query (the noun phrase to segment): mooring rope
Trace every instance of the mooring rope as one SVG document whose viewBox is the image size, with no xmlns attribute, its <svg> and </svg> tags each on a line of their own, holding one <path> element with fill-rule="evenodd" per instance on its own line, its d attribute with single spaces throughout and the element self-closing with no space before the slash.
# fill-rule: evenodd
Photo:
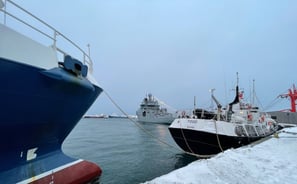
<svg viewBox="0 0 297 184">
<path fill-rule="evenodd" d="M 187 147 L 191 152 L 187 152 L 183 151 L 186 153 L 200 158 L 208 158 L 214 156 L 214 154 L 210 155 L 203 155 L 195 153 L 194 153 L 189 145 L 187 140 L 185 136 L 182 128 L 181 123 L 180 124 L 180 128 L 182 135 Z"/>
<path fill-rule="evenodd" d="M 184 140 L 186 144 L 186 145 L 190 151 L 190 152 L 185 151 L 178 147 L 172 145 L 157 137 L 143 127 L 136 121 L 129 116 L 111 97 L 107 92 L 106 90 L 103 90 L 104 93 L 113 104 L 132 122 L 134 123 L 134 125 L 141 129 L 144 132 L 148 135 L 152 137 L 152 138 L 169 147 L 182 152 L 186 154 L 200 158 L 208 158 L 213 156 L 217 154 L 207 155 L 201 155 L 193 152 L 188 143 L 187 139 L 184 134 L 182 127 L 180 125 L 180 129 Z M 214 119 L 215 131 L 216 129 L 216 134 L 218 145 L 222 153 L 223 152 L 224 152 L 223 148 L 222 148 L 218 133 L 218 130 L 217 123 Z M 295 135 L 297 135 L 297 133 L 296 132 L 280 131 L 279 133 L 281 132 L 290 134 Z M 280 138 L 297 138 L 297 137 L 283 137 L 283 136 Z M 274 135 L 274 137 L 279 138 L 278 134 L 276 135 Z M 172 152 L 174 151 L 169 150 Z"/>
<path fill-rule="evenodd" d="M 113 99 L 107 92 L 106 90 L 103 90 L 104 93 L 108 98 L 115 106 L 115 107 L 123 113 L 132 123 L 139 128 L 148 135 L 150 136 L 161 143 L 168 146 L 169 147 L 182 152 L 186 154 L 200 158 L 208 158 L 213 156 L 217 154 L 207 155 L 202 155 L 194 153 L 188 144 L 187 140 L 184 134 L 182 129 L 181 128 L 182 135 L 184 139 L 187 146 L 191 152 L 189 152 L 185 151 L 180 148 L 170 144 L 152 134 L 152 133 L 148 131 L 136 121 L 127 114 Z M 223 153 L 223 150 L 220 144 L 219 137 L 217 137 L 217 138 L 220 148 L 222 151 Z M 216 130 L 217 132 L 217 128 L 216 126 Z"/>
<path fill-rule="evenodd" d="M 216 136 L 219 148 L 220 148 L 221 152 L 225 152 L 224 151 L 221 145 L 218 133 L 217 126 L 217 122 L 215 119 L 214 121 L 216 132 Z"/>
<path fill-rule="evenodd" d="M 282 130 L 282 131 L 279 132 L 284 133 L 295 135 L 297 135 L 297 132 L 291 132 Z"/>
<path fill-rule="evenodd" d="M 297 135 L 297 132 L 291 132 L 282 130 L 280 131 L 279 131 L 274 134 L 274 138 L 297 138 L 297 136 L 283 136 L 279 137 L 279 133 L 284 133 L 293 135 Z"/>
<path fill-rule="evenodd" d="M 171 148 L 173 148 L 177 150 L 185 152 L 179 148 L 176 148 L 178 147 L 172 145 L 157 137 L 147 130 L 136 121 L 132 118 L 117 104 L 107 92 L 106 90 L 103 90 L 104 93 L 108 98 L 116 107 L 119 110 L 136 126 L 139 128 L 148 135 L 150 136 L 161 143 L 166 145 Z"/>
<path fill-rule="evenodd" d="M 187 147 L 190 151 L 190 153 L 194 153 L 189 145 L 187 140 L 184 134 L 183 130 L 181 126 L 182 126 L 182 123 L 180 123 L 180 129 L 184 140 Z"/>
</svg>

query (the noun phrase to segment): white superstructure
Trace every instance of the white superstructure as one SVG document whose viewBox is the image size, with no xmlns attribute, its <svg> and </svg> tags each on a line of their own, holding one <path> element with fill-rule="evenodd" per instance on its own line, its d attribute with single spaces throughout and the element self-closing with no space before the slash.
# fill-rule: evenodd
<svg viewBox="0 0 297 184">
<path fill-rule="evenodd" d="M 212 91 L 212 98 L 218 106 L 216 112 L 207 111 L 203 109 L 194 109 L 192 118 L 176 118 L 169 127 L 169 130 L 174 140 L 183 150 L 192 154 L 196 154 L 200 157 L 209 157 L 230 148 L 235 148 L 246 145 L 272 134 L 280 128 L 276 122 L 267 113 L 259 111 L 258 107 L 252 105 L 243 101 L 243 96 L 242 92 L 239 92 L 239 88 L 237 84 L 236 89 L 236 94 L 235 99 L 224 108 L 222 106 L 214 96 Z"/>
<path fill-rule="evenodd" d="M 170 124 L 175 118 L 175 116 L 174 114 L 167 111 L 167 108 L 162 108 L 159 103 L 158 100 L 153 97 L 152 94 L 148 94 L 148 96 L 144 98 L 141 104 L 139 109 L 137 110 L 136 114 L 139 122 L 161 123 L 166 123 Z"/>
</svg>

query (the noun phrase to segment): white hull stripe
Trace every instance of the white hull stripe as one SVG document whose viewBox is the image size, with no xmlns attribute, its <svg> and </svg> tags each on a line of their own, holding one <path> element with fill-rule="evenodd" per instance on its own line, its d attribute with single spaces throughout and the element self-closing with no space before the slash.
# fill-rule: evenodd
<svg viewBox="0 0 297 184">
<path fill-rule="evenodd" d="M 16 184 L 26 184 L 32 182 L 33 182 L 40 179 L 50 175 L 54 173 L 64 169 L 71 166 L 83 161 L 84 160 L 81 159 L 74 161 L 56 168 L 43 173 L 38 175 L 22 181 L 21 181 Z"/>
</svg>

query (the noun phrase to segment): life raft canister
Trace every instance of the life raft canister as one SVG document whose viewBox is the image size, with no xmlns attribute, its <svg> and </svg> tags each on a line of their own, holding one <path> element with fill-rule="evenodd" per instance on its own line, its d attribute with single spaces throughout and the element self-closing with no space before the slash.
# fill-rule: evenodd
<svg viewBox="0 0 297 184">
<path fill-rule="evenodd" d="M 261 122 L 261 123 L 265 121 L 265 116 L 263 115 L 261 115 L 260 119 L 259 117 L 259 122 Z"/>
<path fill-rule="evenodd" d="M 248 121 L 252 121 L 253 119 L 253 118 L 252 114 L 248 114 L 247 117 Z"/>
</svg>

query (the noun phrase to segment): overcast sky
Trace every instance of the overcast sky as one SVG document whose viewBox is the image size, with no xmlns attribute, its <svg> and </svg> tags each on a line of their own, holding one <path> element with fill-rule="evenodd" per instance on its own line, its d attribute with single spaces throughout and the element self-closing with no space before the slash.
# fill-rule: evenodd
<svg viewBox="0 0 297 184">
<path fill-rule="evenodd" d="M 240 87 L 245 90 L 245 97 L 249 98 L 253 79 L 255 79 L 256 93 L 263 107 L 269 106 L 279 94 L 287 91 L 297 80 L 296 76 L 297 60 L 297 0 L 207 0 L 203 1 L 197 0 L 79 0 L 72 1 L 68 0 L 59 1 L 55 0 L 48 1 L 32 0 L 16 0 L 18 4 L 44 20 L 87 50 L 86 44 L 91 44 L 91 55 L 94 62 L 94 75 L 99 83 L 128 114 L 134 114 L 143 98 L 147 93 L 151 93 L 169 105 L 177 109 L 185 109 L 192 108 L 194 95 L 196 96 L 197 106 L 210 106 L 210 98 L 209 89 L 216 88 L 215 95 L 222 104 L 230 102 L 234 95 L 232 90 L 236 84 L 236 72 L 239 72 Z M 103 92 L 90 109 L 88 114 L 114 113 L 121 114 Z M 279 109 L 290 108 L 289 100 L 282 100 L 280 105 L 276 105 L 271 109 Z"/>
</svg>

